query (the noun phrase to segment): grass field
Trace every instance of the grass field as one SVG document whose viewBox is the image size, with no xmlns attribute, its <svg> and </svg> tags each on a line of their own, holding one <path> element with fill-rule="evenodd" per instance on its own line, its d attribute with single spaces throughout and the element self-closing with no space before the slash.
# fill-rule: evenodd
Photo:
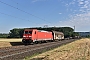
<svg viewBox="0 0 90 60">
<path fill-rule="evenodd" d="M 22 41 L 22 39 L 5 39 L 1 38 L 3 39 L 0 38 L 0 48 L 3 47 L 7 47 L 11 46 L 20 45 Z"/>
<path fill-rule="evenodd" d="M 38 54 L 37 56 L 29 57 L 28 57 L 24 60 L 90 60 L 90 39 L 86 38 L 84 39 L 78 40 L 74 42 L 64 45 L 53 50 L 40 54 Z"/>
</svg>

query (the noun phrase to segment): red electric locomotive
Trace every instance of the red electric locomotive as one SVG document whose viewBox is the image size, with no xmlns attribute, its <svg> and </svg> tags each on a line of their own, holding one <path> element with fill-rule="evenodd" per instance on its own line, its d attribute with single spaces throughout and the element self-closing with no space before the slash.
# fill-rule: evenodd
<svg viewBox="0 0 90 60">
<path fill-rule="evenodd" d="M 53 40 L 53 36 L 52 32 L 39 30 L 35 29 L 25 29 L 24 32 L 22 42 L 25 43 L 32 43 L 40 41 Z"/>
</svg>

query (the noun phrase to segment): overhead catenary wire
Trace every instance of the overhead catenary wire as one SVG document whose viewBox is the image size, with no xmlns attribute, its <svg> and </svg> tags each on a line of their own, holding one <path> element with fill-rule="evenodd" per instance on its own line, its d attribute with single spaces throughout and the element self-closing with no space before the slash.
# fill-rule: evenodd
<svg viewBox="0 0 90 60">
<path fill-rule="evenodd" d="M 26 21 L 27 20 L 26 19 L 21 18 L 14 16 L 1 12 L 0 13 L 1 14 L 11 17 L 16 18 L 21 20 L 25 20 Z M 40 25 L 40 24 L 34 22 L 29 20 L 28 19 L 27 21 L 32 22 L 35 24 Z"/>
<path fill-rule="evenodd" d="M 35 15 L 27 12 L 17 7 L 11 5 L 4 2 L 0 1 L 0 3 L 4 4 L 13 8 L 25 13 L 29 15 L 39 19 L 47 22 L 53 24 L 51 22 L 47 21 L 46 20 Z"/>
<path fill-rule="evenodd" d="M 58 8 L 60 8 L 56 6 L 56 8 L 56 9 L 52 10 L 54 9 L 52 9 L 48 14 L 49 17 L 51 14 L 52 13 L 56 10 L 58 9 L 57 8 Z M 19 3 L 15 1 L 17 0 L 13 1 L 15 0 L 11 0 L 13 3 L 17 4 L 17 8 L 19 6 L 23 6 Z M 45 25 L 42 27 L 49 26 L 47 24 L 43 24 Z M 56 20 L 56 22 L 57 22 L 57 21 Z M 51 23 L 51 22 L 50 21 L 50 23 Z"/>
<path fill-rule="evenodd" d="M 13 0 L 10 0 L 13 2 L 17 4 L 19 3 Z"/>
</svg>

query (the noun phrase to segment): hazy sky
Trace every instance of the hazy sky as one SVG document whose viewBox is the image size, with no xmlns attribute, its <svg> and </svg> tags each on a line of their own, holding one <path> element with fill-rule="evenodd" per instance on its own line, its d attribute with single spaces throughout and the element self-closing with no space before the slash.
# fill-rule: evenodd
<svg viewBox="0 0 90 60">
<path fill-rule="evenodd" d="M 76 29 L 74 30 L 77 31 L 90 31 L 90 0 L 0 0 L 0 33 L 8 33 L 10 29 L 17 28 L 21 28 L 25 27 L 23 28 L 32 27 L 43 27 L 44 25 L 48 25 L 49 27 L 52 26 L 57 26 L 61 27 L 68 26 L 73 28 L 74 25 Z"/>
</svg>

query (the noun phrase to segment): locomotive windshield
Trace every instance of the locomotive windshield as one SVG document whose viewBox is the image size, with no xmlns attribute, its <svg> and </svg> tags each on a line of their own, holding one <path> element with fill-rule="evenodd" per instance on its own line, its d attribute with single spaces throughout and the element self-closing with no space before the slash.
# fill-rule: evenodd
<svg viewBox="0 0 90 60">
<path fill-rule="evenodd" d="M 32 31 L 29 31 L 29 34 L 32 34 Z"/>
<path fill-rule="evenodd" d="M 25 31 L 24 34 L 32 34 L 32 31 Z"/>
</svg>

